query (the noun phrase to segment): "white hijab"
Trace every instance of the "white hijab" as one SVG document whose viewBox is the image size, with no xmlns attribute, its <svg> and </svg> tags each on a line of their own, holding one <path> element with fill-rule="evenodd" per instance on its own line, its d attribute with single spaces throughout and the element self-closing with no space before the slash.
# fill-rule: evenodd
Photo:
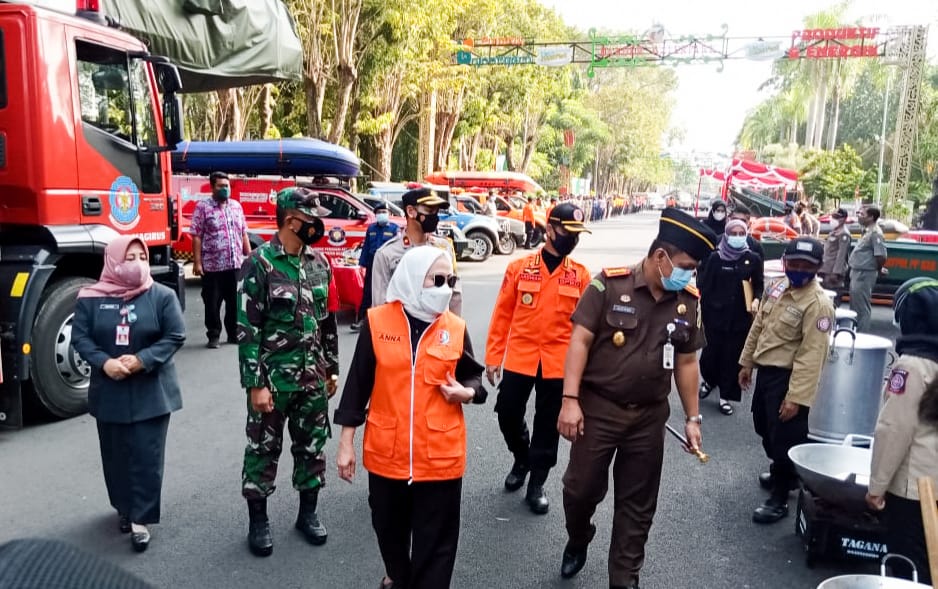
<svg viewBox="0 0 938 589">
<path fill-rule="evenodd" d="M 427 298 L 422 295 L 424 289 L 423 284 L 430 267 L 443 255 L 449 261 L 447 253 L 441 249 L 431 245 L 423 245 L 414 247 L 406 251 L 393 273 L 388 287 L 386 300 L 389 302 L 400 301 L 403 305 L 406 312 L 417 319 L 428 322 L 435 320 L 442 313 L 427 305 Z M 443 292 L 452 290 L 445 285 L 438 290 Z M 452 273 L 452 263 L 448 265 Z"/>
</svg>

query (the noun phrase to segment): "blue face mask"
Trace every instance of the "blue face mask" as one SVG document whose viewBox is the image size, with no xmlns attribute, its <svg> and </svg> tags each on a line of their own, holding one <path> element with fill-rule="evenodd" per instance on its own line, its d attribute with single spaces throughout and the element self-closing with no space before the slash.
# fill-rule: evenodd
<svg viewBox="0 0 938 589">
<path fill-rule="evenodd" d="M 747 235 L 736 236 L 738 235 L 727 235 L 727 242 L 730 247 L 737 250 L 741 250 L 745 248 L 747 244 Z"/>
<path fill-rule="evenodd" d="M 694 275 L 694 271 L 677 267 L 673 265 L 673 263 L 668 255 L 668 260 L 672 267 L 671 276 L 664 276 L 659 267 L 659 274 L 661 274 L 663 288 L 667 291 L 680 291 L 689 285 Z"/>
<path fill-rule="evenodd" d="M 789 280 L 793 288 L 800 288 L 805 286 L 815 279 L 816 273 L 812 272 L 788 270 L 786 268 L 785 273 Z"/>
<path fill-rule="evenodd" d="M 389 214 L 387 213 L 378 213 L 376 216 L 377 223 L 380 225 L 387 225 L 389 221 Z"/>
</svg>

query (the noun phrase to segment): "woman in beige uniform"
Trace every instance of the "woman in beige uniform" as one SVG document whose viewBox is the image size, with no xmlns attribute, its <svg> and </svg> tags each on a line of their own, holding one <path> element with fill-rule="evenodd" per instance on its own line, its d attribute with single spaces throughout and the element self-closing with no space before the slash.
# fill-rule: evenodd
<svg viewBox="0 0 938 589">
<path fill-rule="evenodd" d="M 918 491 L 918 478 L 927 476 L 938 482 L 938 313 L 938 280 L 922 277 L 909 280 L 898 289 L 895 298 L 895 320 L 900 326 L 901 334 L 895 349 L 900 356 L 894 365 L 886 386 L 886 399 L 876 424 L 871 476 L 867 503 L 874 510 L 882 510 L 887 528 L 887 543 L 890 552 L 904 555 L 914 561 L 921 583 L 931 584 Z"/>
</svg>

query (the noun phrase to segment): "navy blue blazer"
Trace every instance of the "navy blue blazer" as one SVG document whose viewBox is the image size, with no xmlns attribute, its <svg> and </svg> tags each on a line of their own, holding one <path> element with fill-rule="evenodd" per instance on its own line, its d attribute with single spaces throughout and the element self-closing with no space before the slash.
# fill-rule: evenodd
<svg viewBox="0 0 938 589">
<path fill-rule="evenodd" d="M 176 295 L 168 288 L 155 283 L 150 289 L 127 302 L 115 297 L 100 297 L 78 298 L 72 328 L 72 342 L 79 355 L 92 366 L 89 393 L 89 412 L 100 421 L 111 423 L 131 423 L 145 420 L 170 413 L 182 407 L 181 395 L 173 359 L 175 353 L 185 342 L 185 326 L 183 314 Z M 120 357 L 125 354 L 135 354 L 143 364 L 144 370 L 119 381 L 112 380 L 102 369 L 107 359 Z M 117 327 L 124 319 L 122 311 L 127 315 L 130 329 L 129 345 L 117 345 Z"/>
</svg>

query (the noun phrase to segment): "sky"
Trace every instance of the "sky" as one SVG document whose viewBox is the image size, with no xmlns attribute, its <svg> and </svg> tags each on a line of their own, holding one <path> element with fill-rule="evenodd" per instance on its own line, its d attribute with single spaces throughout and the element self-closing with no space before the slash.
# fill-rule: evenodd
<svg viewBox="0 0 938 589">
<path fill-rule="evenodd" d="M 832 0 L 784 0 L 772 3 L 749 0 L 667 0 L 647 1 L 625 0 L 540 0 L 557 11 L 566 23 L 585 31 L 593 27 L 614 30 L 643 32 L 655 24 L 661 24 L 670 36 L 720 34 L 723 23 L 728 26 L 727 37 L 791 36 L 792 31 L 803 29 L 803 17 L 838 4 Z M 685 140 L 670 151 L 729 153 L 747 112 L 768 96 L 757 89 L 771 74 L 771 62 L 740 60 L 726 60 L 721 72 L 716 64 L 677 65 L 679 84 L 671 124 L 684 130 Z M 860 17 L 874 19 L 880 28 L 897 25 L 930 25 L 928 49 L 929 61 L 938 61 L 938 3 L 933 0 L 853 0 L 846 16 L 852 21 Z"/>
</svg>

